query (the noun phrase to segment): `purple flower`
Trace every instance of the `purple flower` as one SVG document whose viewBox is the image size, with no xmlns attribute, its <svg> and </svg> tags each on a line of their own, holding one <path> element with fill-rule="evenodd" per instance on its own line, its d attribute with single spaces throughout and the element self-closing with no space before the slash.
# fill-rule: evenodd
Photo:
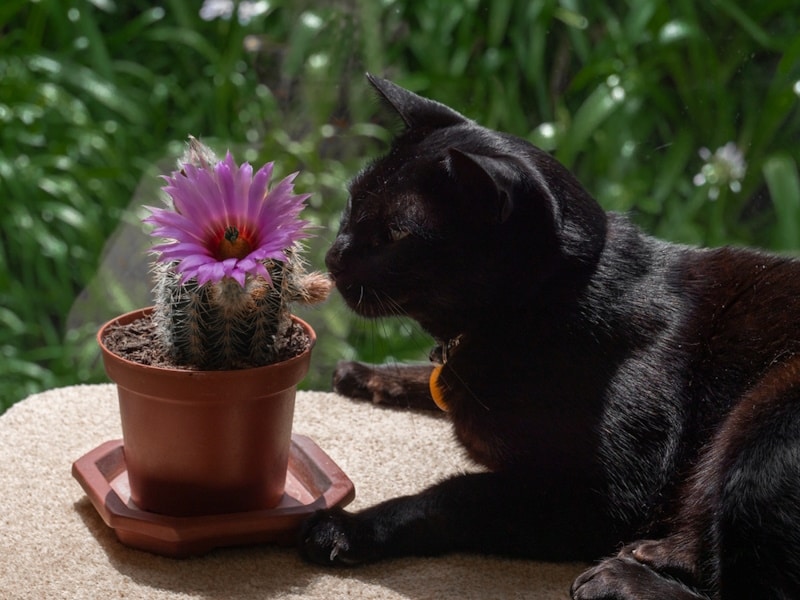
<svg viewBox="0 0 800 600">
<path fill-rule="evenodd" d="M 296 173 L 285 178 L 272 188 L 268 189 L 274 163 L 270 162 L 253 174 L 253 169 L 247 162 L 238 167 L 229 151 L 224 159 L 214 164 L 199 160 L 200 166 L 185 164 L 182 170 L 165 177 L 166 185 L 162 188 L 172 199 L 172 209 L 147 207 L 151 214 L 143 221 L 155 226 L 150 235 L 169 239 L 166 243 L 155 245 L 153 249 L 161 262 L 177 262 L 176 269 L 181 275 L 182 282 L 195 277 L 198 285 L 232 278 L 244 287 L 247 275 L 260 276 L 271 282 L 265 263 L 269 259 L 287 261 L 286 250 L 308 235 L 304 231 L 309 222 L 297 218 L 309 194 L 297 195 L 293 194 L 293 183 Z"/>
</svg>

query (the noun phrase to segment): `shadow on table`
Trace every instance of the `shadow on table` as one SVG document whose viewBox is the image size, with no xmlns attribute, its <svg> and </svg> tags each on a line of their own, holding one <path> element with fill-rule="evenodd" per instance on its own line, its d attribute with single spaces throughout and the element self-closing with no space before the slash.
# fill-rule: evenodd
<svg viewBox="0 0 800 600">
<path fill-rule="evenodd" d="M 467 599 L 516 598 L 549 600 L 567 599 L 570 582 L 582 569 L 582 565 L 540 563 L 528 561 L 461 555 L 425 559 L 411 558 L 387 561 L 364 567 L 345 570 L 326 569 L 304 563 L 293 549 L 263 545 L 219 549 L 202 556 L 180 559 L 168 558 L 129 548 L 120 543 L 111 529 L 106 526 L 88 499 L 84 497 L 73 506 L 106 555 L 110 564 L 117 572 L 142 587 L 207 598 L 332 598 L 340 597 L 440 599 L 451 598 Z"/>
</svg>

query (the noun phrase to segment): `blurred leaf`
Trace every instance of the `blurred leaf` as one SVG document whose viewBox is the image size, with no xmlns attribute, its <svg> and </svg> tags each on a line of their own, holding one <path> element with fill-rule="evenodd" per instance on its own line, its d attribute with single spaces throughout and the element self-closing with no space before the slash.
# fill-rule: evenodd
<svg viewBox="0 0 800 600">
<path fill-rule="evenodd" d="M 668 201 L 670 196 L 678 186 L 677 182 L 688 177 L 688 165 L 694 149 L 692 146 L 693 140 L 688 130 L 680 130 L 672 143 L 666 150 L 663 160 L 659 160 L 659 166 L 651 195 L 652 200 L 654 204 L 648 207 L 653 212 L 660 212 L 664 203 Z"/>
<path fill-rule="evenodd" d="M 775 227 L 776 231 L 774 244 L 777 249 L 788 250 L 800 250 L 800 177 L 795 160 L 787 155 L 777 155 L 769 158 L 764 164 L 763 169 L 765 178 L 776 214 L 777 220 Z"/>
<path fill-rule="evenodd" d="M 4 2 L 0 3 L 0 29 L 24 7 L 31 1 L 29 0 L 4 0 Z"/>
<path fill-rule="evenodd" d="M 637 44 L 641 42 L 646 42 L 648 25 L 656 12 L 658 8 L 658 2 L 631 2 L 629 11 L 625 17 L 624 24 L 624 30 L 626 39 L 633 44 Z"/>
<path fill-rule="evenodd" d="M 194 76 L 201 74 L 200 65 L 207 63 L 214 64 L 220 59 L 220 51 L 210 43 L 206 37 L 197 31 L 161 25 L 147 31 L 145 38 L 151 41 L 164 44 L 164 52 L 171 48 L 176 51 L 180 45 L 195 52 L 198 59 L 192 62 L 195 69 Z"/>
<path fill-rule="evenodd" d="M 624 90 L 618 86 L 610 86 L 605 82 L 597 87 L 586 99 L 575 113 L 571 125 L 567 127 L 567 132 L 556 152 L 556 157 L 568 167 L 572 165 L 580 149 L 584 147 L 590 137 L 598 128 L 620 105 L 624 97 Z"/>
<path fill-rule="evenodd" d="M 780 50 L 780 45 L 762 28 L 741 8 L 732 0 L 714 0 L 714 4 L 718 5 L 740 25 L 742 29 L 756 41 L 760 45 L 765 48 L 776 50 Z"/>
<path fill-rule="evenodd" d="M 489 6 L 487 42 L 492 47 L 500 45 L 505 36 L 512 10 L 513 2 L 510 0 L 494 0 Z"/>
<path fill-rule="evenodd" d="M 55 57 L 40 55 L 35 55 L 26 59 L 27 66 L 32 72 L 45 74 L 66 87 L 76 88 L 79 93 L 85 94 L 95 100 L 108 109 L 123 116 L 126 120 L 137 123 L 145 120 L 144 114 L 140 107 L 132 100 L 128 94 L 123 94 L 119 88 L 93 71 L 80 65 L 63 62 Z"/>
<path fill-rule="evenodd" d="M 25 329 L 25 322 L 17 316 L 14 312 L 6 308 L 0 307 L 0 322 L 7 330 L 12 335 L 20 335 L 24 333 Z"/>
</svg>

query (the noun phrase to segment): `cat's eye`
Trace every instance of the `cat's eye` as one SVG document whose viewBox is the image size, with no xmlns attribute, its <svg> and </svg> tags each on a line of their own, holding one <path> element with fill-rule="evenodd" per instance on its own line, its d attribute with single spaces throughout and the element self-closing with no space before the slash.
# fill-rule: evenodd
<svg viewBox="0 0 800 600">
<path fill-rule="evenodd" d="M 389 229 L 389 234 L 392 241 L 396 242 L 408 236 L 411 233 L 407 230 L 393 227 Z"/>
</svg>

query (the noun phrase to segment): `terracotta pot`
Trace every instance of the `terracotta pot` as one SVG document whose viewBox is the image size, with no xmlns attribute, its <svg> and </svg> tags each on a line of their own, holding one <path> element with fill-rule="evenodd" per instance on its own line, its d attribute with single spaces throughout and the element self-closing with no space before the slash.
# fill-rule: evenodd
<svg viewBox="0 0 800 600">
<path fill-rule="evenodd" d="M 154 367 L 132 362 L 110 352 L 103 343 L 105 331 L 114 324 L 126 324 L 148 315 L 152 307 L 125 314 L 105 324 L 97 334 L 107 374 L 117 385 L 123 436 L 124 454 L 130 485 L 131 499 L 141 510 L 173 516 L 194 516 L 268 509 L 276 506 L 283 496 L 290 447 L 296 387 L 308 371 L 311 353 L 316 337 L 312 328 L 300 319 L 293 317 L 307 332 L 310 342 L 308 349 L 292 359 L 263 367 L 225 371 L 196 371 Z"/>
</svg>

